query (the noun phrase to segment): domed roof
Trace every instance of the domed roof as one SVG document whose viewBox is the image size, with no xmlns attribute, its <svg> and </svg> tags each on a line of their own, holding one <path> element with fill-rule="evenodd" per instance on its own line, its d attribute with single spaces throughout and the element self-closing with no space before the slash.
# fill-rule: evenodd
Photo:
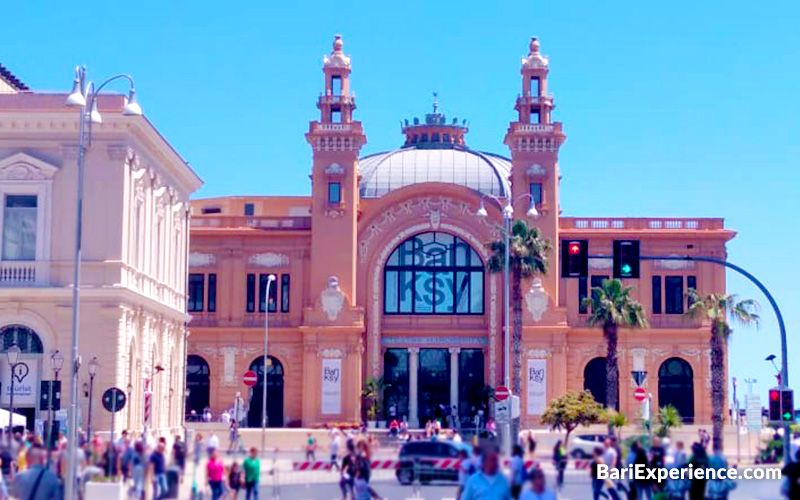
<svg viewBox="0 0 800 500">
<path fill-rule="evenodd" d="M 511 163 L 509 159 L 490 153 L 480 152 L 457 146 L 446 148 L 429 148 L 422 145 L 411 145 L 392 151 L 374 154 L 360 159 L 360 198 L 378 198 L 392 191 L 411 185 L 432 182 L 438 182 L 464 186 L 484 194 L 504 197 L 510 192 L 508 179 L 511 171 Z"/>
</svg>

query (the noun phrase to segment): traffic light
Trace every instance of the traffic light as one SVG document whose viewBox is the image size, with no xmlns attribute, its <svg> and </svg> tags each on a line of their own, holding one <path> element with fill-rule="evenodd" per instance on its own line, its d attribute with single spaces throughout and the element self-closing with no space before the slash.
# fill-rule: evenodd
<svg viewBox="0 0 800 500">
<path fill-rule="evenodd" d="M 774 388 L 769 390 L 769 422 L 777 422 L 782 420 L 781 413 L 781 392 L 778 388 Z"/>
<path fill-rule="evenodd" d="M 584 277 L 588 275 L 588 240 L 562 240 L 562 277 Z"/>
<path fill-rule="evenodd" d="M 781 392 L 781 418 L 780 418 L 783 422 L 794 423 L 794 415 L 793 392 L 791 389 L 782 389 Z"/>
<path fill-rule="evenodd" d="M 613 259 L 613 273 L 615 278 L 639 278 L 640 274 L 640 248 L 639 241 L 635 240 L 615 240 L 613 247 L 614 252 Z"/>
</svg>

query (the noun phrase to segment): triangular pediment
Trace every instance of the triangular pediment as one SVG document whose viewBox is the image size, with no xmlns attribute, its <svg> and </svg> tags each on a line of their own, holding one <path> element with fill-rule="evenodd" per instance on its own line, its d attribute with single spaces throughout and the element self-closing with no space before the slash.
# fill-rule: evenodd
<svg viewBox="0 0 800 500">
<path fill-rule="evenodd" d="M 58 171 L 58 167 L 23 152 L 19 152 L 0 160 L 0 181 L 4 180 L 17 181 L 40 181 L 52 179 Z"/>
</svg>

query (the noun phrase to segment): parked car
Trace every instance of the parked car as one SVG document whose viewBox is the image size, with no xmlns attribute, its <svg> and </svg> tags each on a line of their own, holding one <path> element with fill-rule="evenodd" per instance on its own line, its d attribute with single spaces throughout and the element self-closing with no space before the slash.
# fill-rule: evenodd
<svg viewBox="0 0 800 500">
<path fill-rule="evenodd" d="M 396 474 L 398 481 L 405 486 L 411 484 L 418 478 L 421 483 L 428 483 L 432 481 L 458 481 L 458 468 L 435 468 L 436 460 L 458 460 L 460 450 L 466 450 L 469 454 L 470 446 L 464 443 L 456 443 L 449 441 L 412 441 L 404 444 L 399 453 L 399 464 Z"/>
<path fill-rule="evenodd" d="M 575 458 L 590 458 L 595 448 L 602 447 L 607 435 L 603 434 L 584 434 L 571 437 L 568 449 L 568 456 Z"/>
</svg>

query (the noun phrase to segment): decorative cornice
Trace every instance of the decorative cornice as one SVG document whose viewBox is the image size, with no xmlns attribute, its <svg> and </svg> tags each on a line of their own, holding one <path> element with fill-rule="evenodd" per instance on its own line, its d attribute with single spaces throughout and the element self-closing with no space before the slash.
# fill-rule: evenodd
<svg viewBox="0 0 800 500">
<path fill-rule="evenodd" d="M 38 181 L 51 180 L 59 170 L 58 167 L 49 163 L 22 152 L 19 152 L 0 160 L 0 180 L 19 181 Z"/>
<path fill-rule="evenodd" d="M 529 349 L 527 352 L 527 356 L 530 360 L 532 357 L 533 359 L 540 358 L 548 358 L 552 357 L 552 352 L 548 349 L 541 349 L 537 348 L 535 349 Z"/>
<path fill-rule="evenodd" d="M 288 255 L 276 253 L 267 252 L 265 253 L 255 254 L 248 256 L 248 264 L 261 267 L 269 268 L 284 267 L 288 265 L 290 261 Z"/>
<path fill-rule="evenodd" d="M 216 264 L 216 257 L 214 254 L 193 252 L 189 254 L 189 258 L 188 262 L 190 267 L 203 267 L 210 266 Z"/>
</svg>

